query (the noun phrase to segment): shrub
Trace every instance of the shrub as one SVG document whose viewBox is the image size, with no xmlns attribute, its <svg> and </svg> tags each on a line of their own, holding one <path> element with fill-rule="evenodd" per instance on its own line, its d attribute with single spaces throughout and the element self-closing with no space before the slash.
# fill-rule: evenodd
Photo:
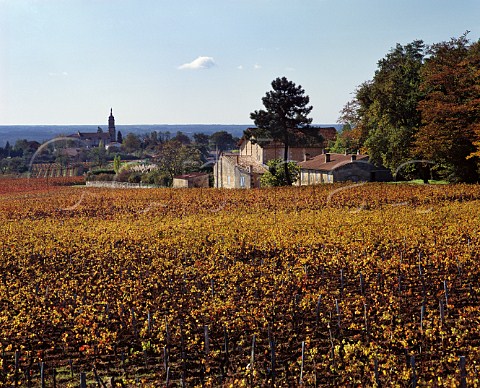
<svg viewBox="0 0 480 388">
<path fill-rule="evenodd" d="M 141 181 L 142 175 L 139 173 L 135 172 L 131 172 L 129 176 L 128 177 L 128 182 L 131 183 L 140 183 Z"/>
<path fill-rule="evenodd" d="M 115 179 L 116 181 L 123 182 L 129 182 L 129 178 L 132 173 L 130 170 L 126 169 L 121 169 L 117 175 L 116 173 Z"/>
</svg>

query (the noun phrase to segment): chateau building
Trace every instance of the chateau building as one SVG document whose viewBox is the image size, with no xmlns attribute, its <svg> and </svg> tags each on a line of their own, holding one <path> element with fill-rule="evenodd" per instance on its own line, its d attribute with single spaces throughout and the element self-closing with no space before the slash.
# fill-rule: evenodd
<svg viewBox="0 0 480 388">
<path fill-rule="evenodd" d="M 285 147 L 281 142 L 272 141 L 272 140 L 260 143 L 242 137 L 239 143 L 239 148 L 237 152 L 223 152 L 219 157 L 214 167 L 214 187 L 223 188 L 256 188 L 260 187 L 260 178 L 268 170 L 267 161 L 274 159 L 283 159 Z M 316 143 L 295 144 L 289 147 L 288 152 L 288 160 L 299 162 L 322 154 L 327 146 L 329 141 L 334 141 L 336 137 L 336 130 L 333 126 L 324 128 L 318 128 L 318 132 L 322 136 L 323 141 Z"/>
<path fill-rule="evenodd" d="M 297 162 L 300 169 L 300 176 L 295 185 L 309 185 L 327 183 L 351 181 L 355 182 L 374 181 L 390 181 L 392 177 L 390 171 L 382 166 L 376 166 L 369 162 L 368 155 L 354 154 L 341 154 L 325 152 L 329 141 L 335 141 L 335 128 L 319 128 L 320 132 L 324 140 L 323 143 L 313 144 L 298 144 L 290 146 L 288 150 L 288 160 Z M 261 144 L 250 139 L 242 138 L 239 143 L 239 148 L 238 152 L 222 153 L 214 167 L 215 187 L 228 188 L 255 188 L 260 187 L 260 178 L 268 170 L 267 161 L 274 159 L 283 159 L 285 149 L 283 143 L 271 141 Z"/>
</svg>

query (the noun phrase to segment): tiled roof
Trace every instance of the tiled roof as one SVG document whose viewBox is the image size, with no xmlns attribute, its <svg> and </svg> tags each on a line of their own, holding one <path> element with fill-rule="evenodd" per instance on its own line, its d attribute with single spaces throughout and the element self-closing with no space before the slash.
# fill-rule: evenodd
<svg viewBox="0 0 480 388">
<path fill-rule="evenodd" d="M 186 174 L 175 176 L 174 175 L 174 179 L 185 179 L 194 178 L 206 175 L 208 175 L 208 173 L 197 172 L 193 172 L 191 173 Z"/>
<path fill-rule="evenodd" d="M 331 171 L 341 166 L 349 163 L 361 161 L 362 162 L 368 162 L 368 155 L 358 155 L 342 154 L 330 153 L 330 154 L 322 154 L 315 157 L 309 160 L 303 162 L 299 162 L 298 165 L 303 169 L 316 170 Z M 330 156 L 330 161 L 326 161 L 328 155 Z M 352 161 L 352 155 L 356 159 Z"/>
</svg>

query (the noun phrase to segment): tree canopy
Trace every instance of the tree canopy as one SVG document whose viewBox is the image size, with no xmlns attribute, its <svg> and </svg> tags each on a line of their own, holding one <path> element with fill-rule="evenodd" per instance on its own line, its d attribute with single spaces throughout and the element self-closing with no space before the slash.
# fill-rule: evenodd
<svg viewBox="0 0 480 388">
<path fill-rule="evenodd" d="M 433 45 L 429 50 L 430 57 L 426 61 L 422 71 L 423 81 L 421 87 L 426 97 L 419 103 L 419 111 L 422 116 L 422 125 L 415 137 L 415 153 L 425 158 L 436 160 L 444 166 L 450 180 L 473 181 L 478 180 L 477 161 L 478 148 L 476 152 L 475 142 L 480 132 L 480 42 L 470 45 L 465 34 L 459 38 Z"/>
<path fill-rule="evenodd" d="M 213 149 L 217 149 L 221 151 L 232 149 L 236 147 L 238 139 L 234 138 L 232 134 L 225 131 L 218 131 L 210 135 L 210 143 Z"/>
<path fill-rule="evenodd" d="M 480 57 L 479 42 L 470 43 L 465 34 L 459 38 L 427 46 L 420 39 L 403 46 L 398 44 L 380 62 L 372 80 L 363 83 L 355 90 L 353 100 L 347 103 L 341 112 L 339 122 L 350 124 L 351 129 L 340 135 L 336 147 L 356 145 L 369 155 L 370 161 L 376 164 L 383 164 L 394 172 L 401 166 L 417 160 L 428 159 L 436 163 L 436 169 L 440 176 L 451 181 L 478 181 L 478 173 L 480 150 Z"/>
<path fill-rule="evenodd" d="M 263 139 L 269 139 L 283 143 L 284 149 L 283 163 L 285 175 L 285 181 L 287 185 L 291 185 L 293 181 L 288 168 L 288 148 L 297 141 L 299 137 L 306 136 L 316 136 L 319 130 L 310 128 L 312 120 L 308 116 L 312 110 L 312 106 L 309 106 L 309 97 L 301 86 L 290 81 L 285 77 L 274 79 L 271 84 L 272 90 L 266 93 L 262 100 L 265 109 L 253 111 L 250 115 L 257 128 L 251 129 L 243 134 L 246 138 Z"/>
<path fill-rule="evenodd" d="M 372 82 L 361 85 L 357 91 L 357 100 L 360 131 L 360 136 L 364 137 L 364 145 L 373 163 L 382 164 L 393 170 L 410 158 L 410 147 L 413 140 L 413 134 L 420 124 L 420 116 L 417 110 L 417 104 L 421 97 L 420 88 L 420 70 L 423 63 L 424 53 L 424 43 L 419 40 L 403 46 L 399 44 L 378 63 L 378 68 Z"/>
<path fill-rule="evenodd" d="M 155 164 L 157 165 L 160 172 L 165 175 L 167 185 L 171 185 L 173 181 L 174 176 L 199 170 L 197 169 L 202 165 L 200 151 L 191 145 L 183 144 L 177 140 L 173 139 L 158 146 L 158 152 L 154 160 Z"/>
<path fill-rule="evenodd" d="M 294 182 L 298 179 L 300 172 L 300 168 L 294 161 L 285 162 L 281 159 L 272 159 L 267 162 L 268 171 L 262 175 L 261 180 L 261 186 L 266 187 L 273 187 L 284 186 L 288 184 L 285 173 L 285 169 L 284 166 L 286 165 L 289 172 L 290 177 Z"/>
</svg>

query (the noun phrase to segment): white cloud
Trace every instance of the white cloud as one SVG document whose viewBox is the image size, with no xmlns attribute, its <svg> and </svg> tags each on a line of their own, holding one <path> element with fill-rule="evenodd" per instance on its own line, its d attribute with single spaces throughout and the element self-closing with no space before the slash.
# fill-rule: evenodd
<svg viewBox="0 0 480 388">
<path fill-rule="evenodd" d="M 255 70 L 261 69 L 263 67 L 261 65 L 257 64 L 255 64 L 254 67 Z"/>
<path fill-rule="evenodd" d="M 237 67 L 238 70 L 243 70 L 243 65 L 240 65 L 238 66 Z"/>
<path fill-rule="evenodd" d="M 64 71 L 62 72 L 50 72 L 47 74 L 51 77 L 61 77 L 59 76 L 67 77 L 69 75 L 68 72 Z"/>
<path fill-rule="evenodd" d="M 193 70 L 204 69 L 208 69 L 213 67 L 217 65 L 212 57 L 201 56 L 192 61 L 193 62 L 182 64 L 181 66 L 177 67 L 182 70 L 187 69 Z"/>
</svg>

